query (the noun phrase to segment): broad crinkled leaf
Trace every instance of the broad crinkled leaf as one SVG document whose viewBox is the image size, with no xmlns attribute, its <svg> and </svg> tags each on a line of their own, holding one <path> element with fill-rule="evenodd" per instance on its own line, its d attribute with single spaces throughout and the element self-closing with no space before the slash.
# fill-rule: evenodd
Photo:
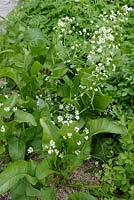
<svg viewBox="0 0 134 200">
<path fill-rule="evenodd" d="M 15 69 L 7 67 L 0 69 L 0 77 L 7 77 L 13 80 L 18 86 L 19 87 L 20 87 L 20 83 L 21 77 L 19 72 Z"/>
<path fill-rule="evenodd" d="M 41 62 L 35 61 L 32 66 L 31 68 L 31 72 L 32 76 L 33 74 L 37 75 L 37 73 L 44 67 L 39 63 Z"/>
<path fill-rule="evenodd" d="M 31 124 L 29 125 L 37 126 L 37 124 L 33 115 L 29 113 L 25 112 L 21 110 L 17 110 L 15 113 L 15 121 L 19 122 L 17 123 L 21 123 L 25 122 Z"/>
<path fill-rule="evenodd" d="M 100 118 L 98 119 L 92 120 L 88 122 L 89 132 L 90 130 L 90 136 L 92 137 L 94 135 L 101 133 L 109 133 L 122 134 L 126 134 L 127 132 L 127 131 L 126 127 L 125 127 L 120 124 L 119 123 L 119 122 L 108 120 L 110 119 L 104 118 Z"/>
<path fill-rule="evenodd" d="M 40 195 L 41 200 L 54 200 L 55 198 L 55 193 L 54 188 L 44 188 L 46 189 L 41 189 L 41 197 Z"/>
<path fill-rule="evenodd" d="M 94 108 L 94 109 L 103 111 L 104 110 L 105 110 L 112 101 L 112 97 L 111 97 L 107 95 L 96 95 L 94 98 L 93 102 Z"/>
<path fill-rule="evenodd" d="M 52 170 L 47 160 L 48 159 L 44 159 L 41 163 L 39 163 L 36 169 L 36 177 L 40 180 L 44 179 L 45 177 L 53 173 L 54 173 L 56 172 Z"/>
<path fill-rule="evenodd" d="M 27 175 L 27 162 L 25 161 L 16 161 L 16 162 L 9 164 L 5 169 L 0 175 L 0 194 L 1 194 L 7 191 L 15 185 L 19 180 L 25 176 L 26 173 Z"/>
<path fill-rule="evenodd" d="M 13 162 L 14 161 L 24 159 L 25 151 L 25 143 L 24 139 L 15 137 L 11 137 L 8 141 L 8 148 L 9 154 Z"/>
<path fill-rule="evenodd" d="M 47 144 L 51 141 L 49 140 L 54 140 L 56 144 L 60 142 L 60 136 L 58 132 L 58 128 L 53 124 L 52 123 L 52 122 L 45 117 L 44 117 L 40 119 L 40 123 L 43 129 L 42 144 L 43 150 L 45 150 L 46 143 Z"/>
</svg>

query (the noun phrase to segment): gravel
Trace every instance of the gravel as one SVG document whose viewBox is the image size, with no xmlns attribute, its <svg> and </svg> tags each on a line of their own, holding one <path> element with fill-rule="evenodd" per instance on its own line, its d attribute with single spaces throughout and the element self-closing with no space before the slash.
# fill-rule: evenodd
<svg viewBox="0 0 134 200">
<path fill-rule="evenodd" d="M 0 16 L 5 17 L 9 14 L 8 13 L 12 11 L 13 9 L 17 4 L 18 0 L 0 0 Z"/>
</svg>

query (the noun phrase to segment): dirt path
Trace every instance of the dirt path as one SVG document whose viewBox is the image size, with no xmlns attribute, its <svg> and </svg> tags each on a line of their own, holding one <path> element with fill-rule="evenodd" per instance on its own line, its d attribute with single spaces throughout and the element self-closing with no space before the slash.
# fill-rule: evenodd
<svg viewBox="0 0 134 200">
<path fill-rule="evenodd" d="M 0 0 L 0 16 L 5 17 L 6 17 L 9 12 L 17 5 L 18 0 Z"/>
</svg>

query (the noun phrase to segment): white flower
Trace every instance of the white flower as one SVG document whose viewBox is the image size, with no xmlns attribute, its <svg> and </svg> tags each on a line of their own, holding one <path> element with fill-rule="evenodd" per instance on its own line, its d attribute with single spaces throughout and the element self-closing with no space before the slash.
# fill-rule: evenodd
<svg viewBox="0 0 134 200">
<path fill-rule="evenodd" d="M 98 53 L 101 53 L 102 51 L 102 46 L 100 46 L 97 50 Z"/>
<path fill-rule="evenodd" d="M 80 129 L 78 128 L 80 127 L 76 127 L 75 126 L 74 131 L 79 132 Z"/>
<path fill-rule="evenodd" d="M 72 137 L 72 133 L 67 133 L 68 138 L 71 138 Z"/>
<path fill-rule="evenodd" d="M 48 149 L 50 147 L 47 145 L 45 145 L 45 149 Z"/>
<path fill-rule="evenodd" d="M 129 6 L 125 5 L 122 7 L 126 10 L 124 11 L 132 11 L 134 9 L 131 7 L 127 7 Z"/>
<path fill-rule="evenodd" d="M 113 41 L 114 41 L 114 39 L 113 35 L 109 33 L 107 36 L 107 39 Z"/>
<path fill-rule="evenodd" d="M 4 107 L 4 111 L 9 112 L 10 110 L 10 108 L 8 107 Z"/>
<path fill-rule="evenodd" d="M 51 140 L 50 141 L 50 147 L 55 148 L 55 141 Z"/>
<path fill-rule="evenodd" d="M 74 50 L 75 48 L 75 46 L 71 46 L 71 49 Z"/>
<path fill-rule="evenodd" d="M 77 143 L 78 147 L 79 146 L 81 145 L 81 141 L 79 140 Z"/>
<path fill-rule="evenodd" d="M 17 107 L 14 107 L 13 110 L 13 112 L 17 111 Z"/>
<path fill-rule="evenodd" d="M 58 157 L 61 158 L 63 158 L 63 154 L 61 152 Z"/>
<path fill-rule="evenodd" d="M 8 99 L 8 95 L 5 95 L 5 98 Z"/>
<path fill-rule="evenodd" d="M 28 154 L 32 153 L 33 152 L 33 148 L 31 147 L 30 146 L 27 150 Z"/>
<path fill-rule="evenodd" d="M 86 28 L 83 28 L 83 33 L 86 33 Z"/>
<path fill-rule="evenodd" d="M 69 121 L 73 119 L 73 115 L 71 114 L 66 113 L 65 118 Z"/>
<path fill-rule="evenodd" d="M 78 3 L 79 2 L 81 1 L 79 0 L 74 0 L 74 2 Z"/>
<path fill-rule="evenodd" d="M 68 32 L 69 34 L 73 34 L 71 33 L 74 31 L 70 30 Z"/>
<path fill-rule="evenodd" d="M 5 132 L 5 128 L 4 125 L 2 125 L 0 131 L 1 132 Z"/>
<path fill-rule="evenodd" d="M 81 154 L 80 153 L 79 149 L 78 151 L 77 149 L 74 153 L 77 155 Z"/>
<path fill-rule="evenodd" d="M 87 141 L 89 137 L 87 136 L 86 136 L 83 138 Z"/>
<path fill-rule="evenodd" d="M 54 152 L 55 150 L 56 157 L 59 153 L 59 150 L 55 149 Z"/>
<path fill-rule="evenodd" d="M 75 115 L 79 115 L 79 111 L 77 109 L 75 112 Z"/>
<path fill-rule="evenodd" d="M 95 166 L 98 167 L 99 162 L 97 161 L 95 161 Z"/>
<path fill-rule="evenodd" d="M 81 119 L 80 118 L 79 115 L 76 115 L 75 118 L 77 120 Z"/>
<path fill-rule="evenodd" d="M 49 149 L 48 152 L 49 156 L 50 155 L 53 153 L 53 149 Z"/>
<path fill-rule="evenodd" d="M 96 88 L 93 90 L 96 92 L 99 90 Z"/>
<path fill-rule="evenodd" d="M 59 108 L 61 110 L 64 108 L 62 103 L 61 105 L 60 103 Z"/>
<path fill-rule="evenodd" d="M 63 136 L 63 139 L 66 140 L 67 139 L 66 136 Z"/>
<path fill-rule="evenodd" d="M 134 9 L 132 7 L 127 7 L 129 8 L 126 10 L 131 11 Z"/>
<path fill-rule="evenodd" d="M 85 128 L 84 131 L 86 134 L 89 134 L 89 132 L 88 128 Z"/>
<path fill-rule="evenodd" d="M 63 117 L 62 116 L 58 116 L 57 119 L 59 123 L 62 123 L 63 121 Z"/>
<path fill-rule="evenodd" d="M 116 69 L 116 68 L 115 64 L 112 65 L 113 67 L 112 71 L 115 71 Z"/>
<path fill-rule="evenodd" d="M 64 22 L 60 19 L 58 21 L 58 26 L 62 28 L 65 28 L 66 27 L 66 23 Z"/>
</svg>

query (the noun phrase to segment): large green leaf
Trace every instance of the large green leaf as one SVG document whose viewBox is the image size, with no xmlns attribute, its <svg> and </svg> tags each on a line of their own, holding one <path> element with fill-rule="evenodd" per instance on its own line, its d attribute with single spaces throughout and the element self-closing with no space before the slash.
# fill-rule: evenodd
<svg viewBox="0 0 134 200">
<path fill-rule="evenodd" d="M 16 162 L 9 164 L 5 169 L 0 175 L 0 194 L 1 194 L 7 191 L 15 185 L 19 180 L 25 176 L 26 173 L 27 175 L 27 162 L 25 161 L 16 161 Z"/>
<path fill-rule="evenodd" d="M 56 65 L 52 72 L 53 73 L 52 76 L 54 78 L 60 78 L 65 75 L 68 69 L 67 70 L 66 66 L 59 66 L 57 67 Z"/>
<path fill-rule="evenodd" d="M 16 105 L 18 97 L 18 94 L 17 93 L 13 93 L 9 98 L 4 100 L 4 102 L 3 106 L 0 107 L 0 113 L 1 115 L 0 114 L 1 117 L 10 118 L 12 114 L 12 108 Z M 10 111 L 9 112 L 5 112 L 3 108 L 5 107 L 9 107 Z"/>
<path fill-rule="evenodd" d="M 11 195 L 12 199 L 18 200 L 19 199 L 26 200 L 24 199 L 29 200 L 35 200 L 35 197 L 39 197 L 40 193 L 40 190 L 38 190 L 35 188 L 24 179 L 20 180 L 11 190 Z"/>
<path fill-rule="evenodd" d="M 40 42 L 44 43 L 44 41 L 45 39 L 43 34 L 41 30 L 36 28 L 29 28 L 24 34 L 24 41 L 31 45 L 35 46 Z"/>
<path fill-rule="evenodd" d="M 9 154 L 12 160 L 14 161 L 24 159 L 25 151 L 25 143 L 24 139 L 15 137 L 11 137 L 8 141 L 8 146 Z"/>
<path fill-rule="evenodd" d="M 33 74 L 37 75 L 37 73 L 44 67 L 39 63 L 41 62 L 35 61 L 32 66 L 31 68 L 31 72 L 32 76 Z"/>
<path fill-rule="evenodd" d="M 69 200 L 96 200 L 98 199 L 93 196 L 89 194 L 82 192 L 76 192 L 72 194 L 71 193 Z"/>
<path fill-rule="evenodd" d="M 54 189 L 52 188 L 47 188 L 39 190 L 34 187 L 30 184 L 24 179 L 20 180 L 11 190 L 11 195 L 12 199 L 19 200 L 17 199 L 27 200 L 31 200 L 31 199 L 35 200 L 36 197 L 40 198 L 42 200 L 54 200 L 55 194 Z"/>
<path fill-rule="evenodd" d="M 45 145 L 49 143 L 51 141 L 49 140 L 54 140 L 56 144 L 59 144 L 60 140 L 60 136 L 58 132 L 58 128 L 53 124 L 52 123 L 52 122 L 45 117 L 44 117 L 40 119 L 40 123 L 43 129 L 42 144 L 43 150 L 45 150 Z"/>
<path fill-rule="evenodd" d="M 109 120 L 111 119 L 104 118 L 100 118 L 98 119 L 92 120 L 88 122 L 88 127 L 90 131 L 90 136 L 92 137 L 94 135 L 101 133 L 109 133 L 122 134 L 126 134 L 127 132 L 127 131 L 126 127 L 125 127 L 120 124 L 119 123 L 119 122 Z"/>
<path fill-rule="evenodd" d="M 107 95 L 95 95 L 93 102 L 94 108 L 97 110 L 101 110 L 101 111 L 105 110 L 112 101 L 112 97 L 111 97 Z"/>
<path fill-rule="evenodd" d="M 12 109 L 15 105 L 17 103 L 18 95 L 17 93 L 12 93 L 14 94 L 10 96 L 6 101 L 4 105 L 5 106 L 10 106 L 10 109 Z"/>
<path fill-rule="evenodd" d="M 41 200 L 54 200 L 55 198 L 55 192 L 53 188 L 44 188 L 46 189 L 41 189 L 41 195 L 40 196 Z"/>
<path fill-rule="evenodd" d="M 19 86 L 21 85 L 19 84 L 21 79 L 20 73 L 15 69 L 7 67 L 5 68 L 0 69 L 0 77 L 7 77 L 11 79 Z"/>
<path fill-rule="evenodd" d="M 39 163 L 36 169 L 36 177 L 40 180 L 44 179 L 45 177 L 51 174 L 55 173 L 56 172 L 52 170 L 51 167 L 48 162 L 47 159 L 45 159 L 40 163 Z"/>
<path fill-rule="evenodd" d="M 25 122 L 31 124 L 29 125 L 37 126 L 37 124 L 35 120 L 35 119 L 32 114 L 25 112 L 21 110 L 17 110 L 15 113 L 15 121 L 20 122 L 18 123 L 22 123 Z"/>
</svg>

